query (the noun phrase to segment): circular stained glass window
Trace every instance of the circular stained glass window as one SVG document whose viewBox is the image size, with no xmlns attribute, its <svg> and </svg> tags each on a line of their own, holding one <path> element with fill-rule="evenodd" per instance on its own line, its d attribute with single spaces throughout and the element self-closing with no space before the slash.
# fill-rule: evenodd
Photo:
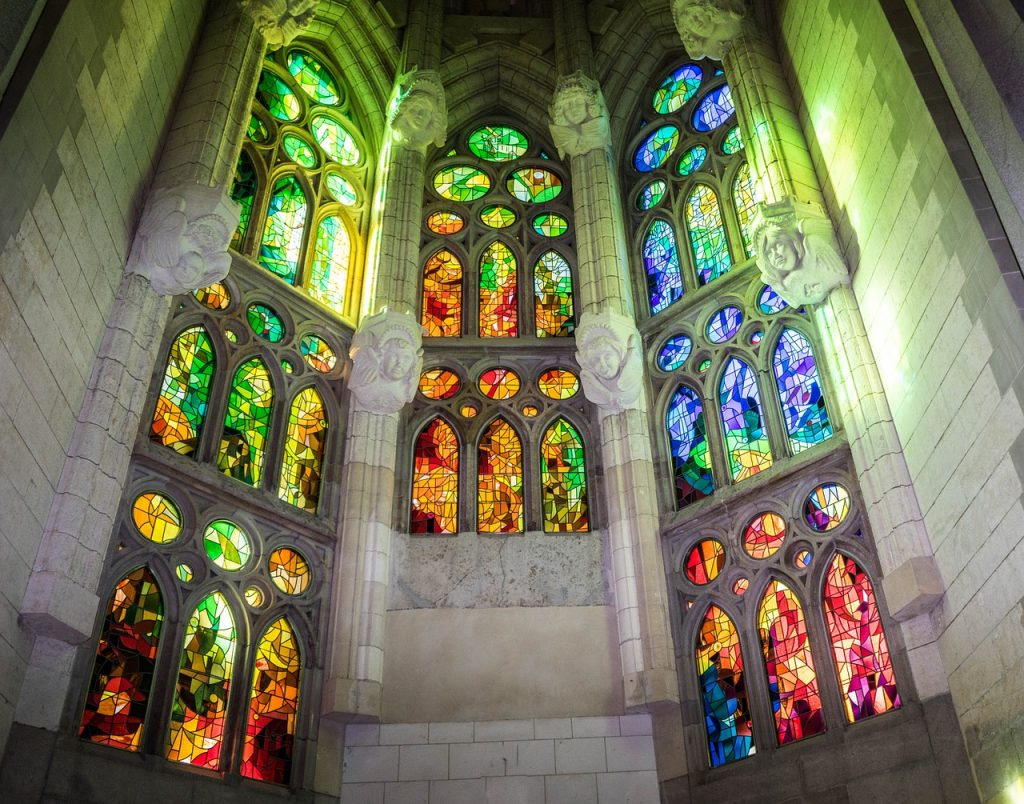
<svg viewBox="0 0 1024 804">
<path fill-rule="evenodd" d="M 316 103 L 327 105 L 337 105 L 340 100 L 340 92 L 337 84 L 330 72 L 321 62 L 305 50 L 296 49 L 289 52 L 287 58 L 287 64 L 289 71 L 295 79 L 301 89 Z"/>
<path fill-rule="evenodd" d="M 318 162 L 318 157 L 312 145 L 297 135 L 289 133 L 284 136 L 282 140 L 282 147 L 288 157 L 303 167 L 310 169 L 315 168 Z"/>
<path fill-rule="evenodd" d="M 763 330 L 758 329 L 751 333 L 750 338 L 750 344 L 755 346 L 759 344 L 763 337 Z"/>
<path fill-rule="evenodd" d="M 255 113 L 251 113 L 250 120 L 247 126 L 246 135 L 254 142 L 260 144 L 266 143 L 269 139 L 269 132 L 267 124 Z"/>
<path fill-rule="evenodd" d="M 506 185 L 508 192 L 519 201 L 530 203 L 545 203 L 557 197 L 562 192 L 562 181 L 556 174 L 541 168 L 531 167 L 517 170 L 512 173 L 507 180 Z"/>
<path fill-rule="evenodd" d="M 766 559 L 775 554 L 780 548 L 786 536 L 785 522 L 781 516 L 772 512 L 763 512 L 755 517 L 746 527 L 743 537 L 743 548 L 753 559 Z"/>
<path fill-rule="evenodd" d="M 523 133 L 513 128 L 505 126 L 483 126 L 470 134 L 468 140 L 469 149 L 476 156 L 487 161 L 498 162 L 510 161 L 521 157 L 525 154 L 528 147 L 528 139 Z"/>
<path fill-rule="evenodd" d="M 661 167 L 667 160 L 678 144 L 680 132 L 675 125 L 666 125 L 657 129 L 640 143 L 634 157 L 634 167 L 641 172 L 649 172 Z"/>
<path fill-rule="evenodd" d="M 698 367 L 698 372 L 702 374 L 706 372 L 711 366 L 712 362 L 710 358 L 702 360 Z"/>
<path fill-rule="evenodd" d="M 145 538 L 158 544 L 165 544 L 178 538 L 182 530 L 182 516 L 176 504 L 168 497 L 157 492 L 144 492 L 135 499 L 132 508 L 132 519 L 139 533 Z"/>
<path fill-rule="evenodd" d="M 506 228 L 512 225 L 516 222 L 517 217 L 515 212 L 507 207 L 499 205 L 486 206 L 481 212 L 480 217 L 482 222 L 489 227 L 497 229 Z"/>
<path fill-rule="evenodd" d="M 443 400 L 451 398 L 460 390 L 461 384 L 459 376 L 453 371 L 442 368 L 433 368 L 425 371 L 421 374 L 418 386 L 419 392 L 428 399 L 437 400 Z"/>
<path fill-rule="evenodd" d="M 725 123 L 736 112 L 731 96 L 731 89 L 727 83 L 705 95 L 693 113 L 692 124 L 697 131 L 705 132 L 710 131 Z"/>
<path fill-rule="evenodd" d="M 568 229 L 568 223 L 567 219 L 560 215 L 555 213 L 545 213 L 533 219 L 532 224 L 534 231 L 538 234 L 547 237 L 558 237 L 564 235 Z"/>
<path fill-rule="evenodd" d="M 262 606 L 264 602 L 264 595 L 261 589 L 255 586 L 250 586 L 245 589 L 243 594 L 247 604 L 253 608 L 258 608 Z"/>
<path fill-rule="evenodd" d="M 765 285 L 758 298 L 758 305 L 761 312 L 767 315 L 771 315 L 780 312 L 788 306 L 786 302 L 777 294 L 771 286 Z"/>
<path fill-rule="evenodd" d="M 813 556 L 810 550 L 802 549 L 795 554 L 794 559 L 794 566 L 798 569 L 802 570 L 807 568 L 810 564 Z"/>
<path fill-rule="evenodd" d="M 271 579 L 275 586 L 282 592 L 289 595 L 298 595 L 303 593 L 309 585 L 311 575 L 309 565 L 299 552 L 289 547 L 282 547 L 273 551 L 268 558 L 268 568 Z"/>
<path fill-rule="evenodd" d="M 175 566 L 175 573 L 179 580 L 184 583 L 188 583 L 192 581 L 194 577 L 194 572 L 191 566 L 188 563 L 182 562 Z"/>
<path fill-rule="evenodd" d="M 525 417 L 529 418 L 533 418 L 539 415 L 539 410 L 536 406 L 532 405 L 524 405 L 521 412 Z"/>
<path fill-rule="evenodd" d="M 242 568 L 248 561 L 251 556 L 251 549 L 249 537 L 242 528 L 230 521 L 221 519 L 212 521 L 204 531 L 203 544 L 207 554 L 212 563 L 218 567 L 227 571 L 236 571 Z"/>
<path fill-rule="evenodd" d="M 441 169 L 433 176 L 433 185 L 436 192 L 443 198 L 456 202 L 465 203 L 474 201 L 484 196 L 491 189 L 491 181 L 487 174 L 476 168 L 466 165 L 453 165 Z"/>
<path fill-rule="evenodd" d="M 708 153 L 706 148 L 701 145 L 696 145 L 687 150 L 682 156 L 678 165 L 678 173 L 682 176 L 687 176 L 699 170 L 704 164 Z"/>
<path fill-rule="evenodd" d="M 579 389 L 579 377 L 573 372 L 568 370 L 555 368 L 544 371 L 538 378 L 538 388 L 543 395 L 555 400 L 564 400 L 575 396 Z"/>
<path fill-rule="evenodd" d="M 468 418 L 473 418 L 479 413 L 477 406 L 472 404 L 463 404 L 460 409 L 460 413 L 463 417 Z"/>
<path fill-rule="evenodd" d="M 839 526 L 847 517 L 850 507 L 850 499 L 849 492 L 841 485 L 837 483 L 827 483 L 819 486 L 809 495 L 804 507 L 804 516 L 811 528 L 819 532 L 827 532 Z"/>
<path fill-rule="evenodd" d="M 463 229 L 465 221 L 461 216 L 451 212 L 435 212 L 427 217 L 427 226 L 432 232 L 443 235 L 451 235 L 457 233 Z"/>
<path fill-rule="evenodd" d="M 747 590 L 749 586 L 749 579 L 742 577 L 735 580 L 733 584 L 733 592 L 738 596 L 742 596 Z"/>
<path fill-rule="evenodd" d="M 294 367 L 292 363 L 286 359 L 282 359 L 281 364 L 282 369 L 286 374 L 290 374 L 294 373 Z"/>
<path fill-rule="evenodd" d="M 697 92 L 701 83 L 703 75 L 702 69 L 697 64 L 687 64 L 677 69 L 666 77 L 655 92 L 652 103 L 655 112 L 663 115 L 675 112 L 688 102 Z"/>
<path fill-rule="evenodd" d="M 272 343 L 280 342 L 284 336 L 284 324 L 278 314 L 265 304 L 250 304 L 247 310 L 247 319 L 250 327 L 256 335 Z"/>
<path fill-rule="evenodd" d="M 711 342 L 718 344 L 727 342 L 736 335 L 743 320 L 743 312 L 736 306 L 726 306 L 713 314 L 706 327 L 706 335 Z"/>
<path fill-rule="evenodd" d="M 521 381 L 518 375 L 512 370 L 498 367 L 486 370 L 479 376 L 478 387 L 485 396 L 495 400 L 505 400 L 513 397 L 520 391 Z"/>
<path fill-rule="evenodd" d="M 637 205 L 640 210 L 648 210 L 658 205 L 665 196 L 667 186 L 665 181 L 661 179 L 656 179 L 644 186 L 637 200 Z"/>
<path fill-rule="evenodd" d="M 355 206 L 358 201 L 358 194 L 356 188 L 347 178 L 336 172 L 328 172 L 325 177 L 326 186 L 328 190 L 335 199 L 346 206 Z"/>
<path fill-rule="evenodd" d="M 327 373 L 333 370 L 337 363 L 337 356 L 324 338 L 311 334 L 307 334 L 301 339 L 300 349 L 304 359 L 313 369 L 322 373 Z"/>
<path fill-rule="evenodd" d="M 703 539 L 695 544 L 687 555 L 684 568 L 687 578 L 696 585 L 706 585 L 717 578 L 725 564 L 726 557 L 725 550 L 721 543 L 714 539 Z"/>
<path fill-rule="evenodd" d="M 230 304 L 230 294 L 225 284 L 219 282 L 204 288 L 197 289 L 193 291 L 194 297 L 203 305 L 213 310 L 225 310 Z"/>
<path fill-rule="evenodd" d="M 667 372 L 675 371 L 684 365 L 692 350 L 692 340 L 685 335 L 680 334 L 672 336 L 665 341 L 658 354 L 657 362 L 660 369 Z"/>
<path fill-rule="evenodd" d="M 285 82 L 269 71 L 264 70 L 261 74 L 257 88 L 256 98 L 274 118 L 284 121 L 292 121 L 298 119 L 302 110 L 302 104 L 298 97 Z"/>
<path fill-rule="evenodd" d="M 361 153 L 354 138 L 339 121 L 327 115 L 320 114 L 313 116 L 310 122 L 310 130 L 328 157 L 346 166 L 358 165 L 361 160 Z"/>
</svg>

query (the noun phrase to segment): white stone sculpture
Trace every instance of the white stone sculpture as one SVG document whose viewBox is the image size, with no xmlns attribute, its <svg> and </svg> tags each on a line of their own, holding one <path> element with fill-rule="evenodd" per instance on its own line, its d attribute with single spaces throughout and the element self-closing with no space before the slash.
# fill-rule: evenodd
<svg viewBox="0 0 1024 804">
<path fill-rule="evenodd" d="M 582 385 L 586 398 L 598 406 L 602 416 L 631 408 L 640 409 L 643 375 L 639 334 L 633 320 L 612 311 L 599 313 L 584 313 L 576 332 L 577 353 L 576 357 L 581 369 Z"/>
<path fill-rule="evenodd" d="M 550 109 L 551 122 L 550 129 L 554 143 L 560 157 L 574 156 L 604 147 L 611 141 L 607 108 L 598 83 L 584 75 L 580 70 L 570 74 L 559 78 Z"/>
<path fill-rule="evenodd" d="M 850 281 L 848 269 L 839 249 L 830 220 L 816 204 L 798 202 L 791 197 L 775 203 L 761 203 L 754 221 L 753 234 L 758 266 L 763 280 L 773 288 L 790 306 L 797 307 L 822 302 L 831 290 Z"/>
<path fill-rule="evenodd" d="M 377 413 L 396 413 L 413 398 L 417 387 L 423 359 L 421 327 L 412 315 L 385 310 L 364 320 L 353 337 L 350 353 L 353 365 L 348 385 L 352 393 L 354 409 Z"/>
<path fill-rule="evenodd" d="M 673 0 L 672 11 L 678 33 L 689 56 L 695 59 L 706 57 L 721 61 L 739 32 L 746 10 L 743 0 Z"/>
<path fill-rule="evenodd" d="M 288 44 L 308 27 L 316 12 L 318 0 L 239 0 L 242 11 L 251 18 L 266 42 L 268 51 L 273 51 Z"/>
<path fill-rule="evenodd" d="M 433 70 L 421 70 L 415 68 L 398 77 L 389 107 L 389 122 L 391 126 L 393 139 L 396 144 L 413 149 L 422 150 L 432 143 L 439 147 L 444 144 L 447 134 L 447 109 L 444 89 L 437 72 Z"/>
<path fill-rule="evenodd" d="M 127 268 L 128 272 L 146 276 L 156 292 L 163 295 L 176 295 L 207 286 L 224 278 L 229 271 L 231 258 L 227 250 L 230 239 L 239 222 L 240 206 L 228 197 L 224 187 L 211 187 L 195 184 L 188 184 L 169 188 L 161 188 L 151 191 L 137 229 Z"/>
</svg>

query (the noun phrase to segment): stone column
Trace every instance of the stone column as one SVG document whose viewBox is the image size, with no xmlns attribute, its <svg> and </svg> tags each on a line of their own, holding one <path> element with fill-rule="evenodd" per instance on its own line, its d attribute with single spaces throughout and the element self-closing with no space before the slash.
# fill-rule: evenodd
<svg viewBox="0 0 1024 804">
<path fill-rule="evenodd" d="M 222 279 L 231 265 L 227 245 L 238 222 L 239 208 L 227 197 L 267 39 L 284 45 L 312 16 L 310 0 L 301 17 L 292 16 L 287 9 L 267 9 L 274 1 L 246 0 L 244 13 L 237 4 L 211 3 L 146 201 L 126 268 L 107 323 L 22 606 L 21 622 L 34 633 L 33 651 L 16 717 L 22 723 L 51 729 L 58 728 L 76 646 L 92 637 L 97 609 L 105 603 L 109 589 L 98 590 L 135 439 L 145 411 L 146 394 L 155 367 L 159 344 L 171 307 L 171 297 Z"/>
<path fill-rule="evenodd" d="M 642 343 L 636 327 L 629 280 L 629 261 L 615 165 L 610 144 L 608 113 L 599 86 L 582 71 L 589 66 L 590 42 L 579 0 L 560 0 L 554 10 L 560 70 L 575 69 L 559 78 L 551 110 L 551 134 L 560 155 L 570 157 L 576 223 L 580 306 L 583 310 L 576 336 L 584 393 L 598 407 L 608 513 L 608 530 L 626 708 L 648 708 L 660 702 L 678 702 L 678 690 L 668 614 L 667 586 L 660 543 L 654 472 L 642 368 Z"/>
<path fill-rule="evenodd" d="M 882 584 L 891 615 L 902 623 L 922 698 L 945 691 L 945 681 L 929 668 L 939 661 L 934 630 L 928 615 L 942 596 L 944 588 L 882 384 L 850 281 L 849 270 L 823 205 L 822 194 L 774 46 L 759 30 L 742 0 L 673 0 L 673 15 L 688 55 L 722 59 L 731 85 L 745 147 L 763 197 L 754 226 L 755 251 L 762 276 L 791 306 L 807 306 L 828 349 L 830 377 L 839 394 L 839 406 L 883 570 Z"/>
</svg>

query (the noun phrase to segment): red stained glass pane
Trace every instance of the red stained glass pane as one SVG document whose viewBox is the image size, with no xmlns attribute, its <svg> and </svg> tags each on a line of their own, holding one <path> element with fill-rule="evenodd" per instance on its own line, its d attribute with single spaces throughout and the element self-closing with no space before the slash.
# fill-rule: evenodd
<svg viewBox="0 0 1024 804">
<path fill-rule="evenodd" d="M 686 577 L 693 583 L 699 585 L 705 585 L 717 578 L 725 564 L 726 557 L 725 550 L 721 543 L 714 539 L 704 539 L 695 544 L 688 553 L 685 564 Z"/>
<path fill-rule="evenodd" d="M 444 336 L 459 336 L 461 332 L 462 292 L 462 265 L 456 256 L 446 249 L 440 249 L 429 258 L 424 268 L 423 289 L 423 299 L 421 323 L 425 327 L 427 336 L 435 337 Z"/>
<path fill-rule="evenodd" d="M 505 420 L 498 418 L 491 423 L 482 436 L 479 447 L 478 470 L 478 531 L 486 533 L 524 532 L 523 489 L 523 466 L 521 441 L 513 428 Z"/>
<path fill-rule="evenodd" d="M 494 241 L 485 250 L 480 261 L 480 290 L 479 333 L 481 337 L 514 337 L 518 335 L 517 278 L 517 261 L 511 250 L 502 241 Z"/>
<path fill-rule="evenodd" d="M 461 386 L 461 381 L 457 374 L 447 369 L 437 368 L 424 371 L 421 375 L 418 386 L 420 393 L 428 399 L 437 400 L 449 399 L 457 393 Z"/>
<path fill-rule="evenodd" d="M 420 433 L 415 443 L 410 533 L 457 533 L 459 447 L 455 431 L 443 420 L 439 418 L 432 420 Z"/>
<path fill-rule="evenodd" d="M 758 515 L 748 524 L 743 537 L 743 549 L 754 559 L 766 559 L 775 554 L 781 546 L 786 536 L 786 529 L 785 522 L 781 516 L 772 512 L 765 512 Z"/>
<path fill-rule="evenodd" d="M 505 400 L 513 397 L 520 391 L 521 381 L 519 377 L 514 371 L 504 368 L 495 368 L 484 371 L 477 382 L 481 392 L 489 398 L 496 400 Z"/>
</svg>

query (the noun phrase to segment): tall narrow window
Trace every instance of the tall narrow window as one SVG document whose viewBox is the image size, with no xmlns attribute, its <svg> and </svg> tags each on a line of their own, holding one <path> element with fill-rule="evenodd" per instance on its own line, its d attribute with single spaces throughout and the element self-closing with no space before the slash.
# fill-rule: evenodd
<svg viewBox="0 0 1024 804">
<path fill-rule="evenodd" d="M 548 251 L 539 258 L 534 268 L 534 282 L 536 333 L 537 337 L 568 335 L 574 331 L 575 323 L 571 269 L 567 261 L 557 251 Z"/>
<path fill-rule="evenodd" d="M 753 220 L 757 209 L 758 197 L 755 183 L 748 162 L 744 162 L 738 171 L 733 183 L 733 199 L 740 228 L 745 253 L 747 257 L 753 257 L 752 228 Z"/>
<path fill-rule="evenodd" d="M 661 311 L 682 297 L 683 289 L 675 232 L 671 224 L 658 218 L 649 226 L 643 247 L 643 259 L 647 277 L 647 283 L 650 306 L 652 314 Z"/>
<path fill-rule="evenodd" d="M 584 532 L 589 531 L 586 472 L 583 442 L 577 430 L 567 420 L 559 418 L 547 429 L 541 442 L 542 502 L 545 532 Z"/>
<path fill-rule="evenodd" d="M 311 296 L 329 307 L 340 309 L 345 297 L 352 251 L 351 239 L 348 231 L 341 217 L 337 215 L 329 215 L 319 223 L 315 239 L 308 291 Z"/>
<path fill-rule="evenodd" d="M 517 261 L 511 250 L 503 241 L 497 240 L 486 248 L 480 261 L 480 317 L 479 333 L 481 337 L 515 337 L 518 333 L 517 272 Z"/>
<path fill-rule="evenodd" d="M 307 387 L 296 395 L 290 409 L 279 486 L 279 498 L 302 509 L 315 512 L 318 504 L 321 483 L 323 459 L 328 425 L 323 402 L 318 391 L 312 387 Z"/>
<path fill-rule="evenodd" d="M 298 641 L 287 619 L 282 617 L 271 624 L 263 634 L 256 651 L 246 727 L 241 772 L 243 776 L 279 784 L 289 784 L 291 771 L 297 711 L 299 699 L 300 651 Z"/>
<path fill-rule="evenodd" d="M 240 155 L 230 195 L 233 200 L 240 204 L 241 210 L 239 224 L 232 238 L 230 246 L 236 249 L 241 248 L 248 230 L 258 186 L 258 177 L 251 156 L 244 149 Z"/>
<path fill-rule="evenodd" d="M 459 449 L 457 436 L 451 426 L 442 419 L 436 418 L 427 424 L 419 434 L 415 442 L 410 528 L 411 533 L 457 533 Z"/>
<path fill-rule="evenodd" d="M 729 271 L 732 265 L 721 208 L 716 193 L 708 185 L 698 184 L 691 193 L 687 202 L 686 217 L 696 269 L 698 284 L 705 285 Z"/>
<path fill-rule="evenodd" d="M 726 364 L 720 383 L 719 398 L 727 452 L 733 481 L 741 481 L 770 467 L 773 459 L 765 425 L 755 373 L 748 364 L 737 358 L 730 358 Z"/>
<path fill-rule="evenodd" d="M 191 614 L 186 629 L 172 711 L 166 753 L 167 759 L 219 771 L 236 642 L 236 632 L 231 612 L 223 595 L 215 591 L 203 599 Z"/>
<path fill-rule="evenodd" d="M 714 493 L 714 484 L 702 402 L 695 392 L 681 385 L 673 397 L 666 415 L 666 426 L 670 439 L 675 482 L 676 505 L 680 508 Z"/>
<path fill-rule="evenodd" d="M 824 582 L 824 611 L 847 719 L 852 722 L 899 707 L 900 703 L 890 655 L 871 581 L 855 561 L 838 552 L 831 563 Z"/>
<path fill-rule="evenodd" d="M 228 403 L 223 436 L 221 440 L 218 455 L 218 468 L 224 473 L 253 486 L 259 486 L 262 480 L 264 461 L 273 401 L 273 388 L 269 372 L 260 358 L 252 358 L 241 365 L 234 376 Z"/>
<path fill-rule="evenodd" d="M 522 446 L 519 437 L 511 425 L 501 418 L 496 418 L 482 435 L 479 446 L 478 469 L 478 531 L 487 533 L 524 532 Z"/>
<path fill-rule="evenodd" d="M 446 249 L 440 249 L 429 258 L 424 268 L 423 287 L 423 298 L 421 322 L 428 336 L 458 337 L 461 333 L 462 309 L 462 285 L 463 275 L 461 263 L 453 253 Z"/>
<path fill-rule="evenodd" d="M 775 720 L 777 738 L 780 745 L 824 731 L 825 727 L 818 687 L 803 610 L 796 595 L 782 582 L 773 579 L 766 589 L 758 610 L 757 623 L 768 676 L 768 688 Z"/>
<path fill-rule="evenodd" d="M 795 454 L 833 436 L 833 430 L 820 384 L 815 358 L 809 342 L 803 335 L 795 330 L 787 328 L 782 333 L 774 353 L 773 368 L 791 449 Z"/>
<path fill-rule="evenodd" d="M 710 766 L 715 767 L 752 755 L 755 751 L 739 636 L 736 627 L 728 615 L 717 606 L 711 605 L 707 610 L 696 640 L 695 656 L 704 713 Z"/>
<path fill-rule="evenodd" d="M 292 176 L 286 176 L 275 183 L 270 200 L 259 253 L 259 263 L 292 285 L 296 282 L 308 208 L 308 204 L 304 190 L 298 180 Z"/>
<path fill-rule="evenodd" d="M 82 739 L 135 751 L 139 749 L 142 730 L 147 713 L 160 635 L 164 619 L 164 608 L 159 586 L 149 569 L 144 566 L 130 572 L 118 582 L 111 597 L 96 651 L 96 657 L 79 731 Z"/>
<path fill-rule="evenodd" d="M 197 326 L 185 330 L 172 342 L 150 432 L 150 439 L 169 447 L 184 455 L 195 455 L 206 414 L 215 363 L 213 348 L 209 337 L 203 327 Z"/>
</svg>

